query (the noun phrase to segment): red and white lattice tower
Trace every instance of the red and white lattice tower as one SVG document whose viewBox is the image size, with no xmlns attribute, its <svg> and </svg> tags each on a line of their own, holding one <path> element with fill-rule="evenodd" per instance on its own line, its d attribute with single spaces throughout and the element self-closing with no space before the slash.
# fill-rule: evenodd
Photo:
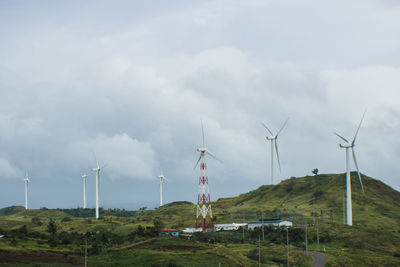
<svg viewBox="0 0 400 267">
<path fill-rule="evenodd" d="M 208 182 L 208 177 L 206 173 L 206 169 L 207 169 L 205 161 L 205 154 L 209 153 L 204 147 L 197 150 L 201 153 L 199 159 L 197 165 L 200 160 L 200 174 L 199 179 L 198 196 L 196 216 L 196 228 L 202 228 L 204 232 L 209 228 L 214 229 L 213 222 L 212 210 L 210 202 L 210 196 Z M 207 224 L 207 215 L 211 218 Z"/>
</svg>

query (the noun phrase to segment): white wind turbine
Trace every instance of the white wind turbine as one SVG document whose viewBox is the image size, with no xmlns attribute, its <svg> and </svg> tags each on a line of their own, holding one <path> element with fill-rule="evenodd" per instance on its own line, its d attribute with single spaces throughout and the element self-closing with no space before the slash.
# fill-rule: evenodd
<svg viewBox="0 0 400 267">
<path fill-rule="evenodd" d="M 85 172 L 84 174 L 81 175 L 83 182 L 83 208 L 86 209 L 86 180 L 87 176 Z"/>
<path fill-rule="evenodd" d="M 162 193 L 162 184 L 163 180 L 169 181 L 168 180 L 168 179 L 164 177 L 166 176 L 164 176 L 162 170 L 161 173 L 158 177 L 160 180 L 160 208 L 163 204 Z"/>
<path fill-rule="evenodd" d="M 289 119 L 287 119 L 275 136 L 270 129 L 263 123 L 261 123 L 271 135 L 266 137 L 267 140 L 271 141 L 271 168 L 270 166 L 271 172 L 271 183 L 273 186 L 274 182 L 274 148 L 275 148 L 279 169 L 281 173 L 281 168 L 279 154 L 278 150 L 277 139 L 279 135 L 285 126 L 288 120 Z"/>
<path fill-rule="evenodd" d="M 95 215 L 96 219 L 99 219 L 99 197 L 100 179 L 100 171 L 106 166 L 100 167 L 98 162 L 96 158 L 96 165 L 98 165 L 94 168 L 92 168 L 92 172 L 93 170 L 96 174 L 96 202 Z"/>
<path fill-rule="evenodd" d="M 205 141 L 203 125 L 202 121 L 201 120 L 202 134 L 202 147 L 197 149 L 198 152 L 200 152 L 200 155 L 198 161 L 197 161 L 195 166 L 194 169 L 197 167 L 201 159 L 204 159 L 205 155 L 206 154 L 207 154 L 218 161 L 218 162 L 222 163 L 222 161 L 213 155 L 210 151 L 205 148 Z"/>
<path fill-rule="evenodd" d="M 354 149 L 356 139 L 363 120 L 365 115 L 365 111 L 364 113 L 361 120 L 354 137 L 352 141 L 350 143 L 347 139 L 335 132 L 334 134 L 344 141 L 346 142 L 343 144 L 339 144 L 340 148 L 345 148 L 346 150 L 346 222 L 348 225 L 352 225 L 352 209 L 351 188 L 351 180 L 349 166 L 349 149 L 351 149 L 352 153 L 352 157 L 357 170 L 357 172 L 361 188 L 364 194 L 364 190 L 358 166 Z"/>
<path fill-rule="evenodd" d="M 30 183 L 31 182 L 28 177 L 28 173 L 26 171 L 26 177 L 24 178 L 25 190 L 25 208 L 27 211 L 28 207 L 28 183 Z"/>
</svg>

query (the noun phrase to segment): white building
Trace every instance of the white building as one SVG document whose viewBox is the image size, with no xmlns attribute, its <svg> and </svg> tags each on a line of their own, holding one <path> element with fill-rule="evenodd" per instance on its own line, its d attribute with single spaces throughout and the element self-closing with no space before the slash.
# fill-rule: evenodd
<svg viewBox="0 0 400 267">
<path fill-rule="evenodd" d="M 254 228 L 261 227 L 264 225 L 264 227 L 272 226 L 275 227 L 292 227 L 292 225 L 293 225 L 291 221 L 289 221 L 278 219 L 263 219 L 265 220 L 253 221 L 248 223 L 248 229 L 253 230 Z"/>
<path fill-rule="evenodd" d="M 190 233 L 201 232 L 204 230 L 201 228 L 186 228 L 181 232 L 186 233 Z"/>
<path fill-rule="evenodd" d="M 233 223 L 229 224 L 216 224 L 214 225 L 215 229 L 215 231 L 230 231 L 239 230 L 240 227 L 244 227 L 247 228 L 248 224 L 246 223 Z"/>
</svg>

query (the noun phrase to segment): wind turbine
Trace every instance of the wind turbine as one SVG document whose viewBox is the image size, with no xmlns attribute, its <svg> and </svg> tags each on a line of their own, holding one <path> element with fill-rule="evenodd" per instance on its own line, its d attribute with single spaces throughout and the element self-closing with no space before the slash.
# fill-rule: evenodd
<svg viewBox="0 0 400 267">
<path fill-rule="evenodd" d="M 87 176 L 86 173 L 82 174 L 81 176 L 83 180 L 83 209 L 86 209 L 86 180 Z"/>
<path fill-rule="evenodd" d="M 362 191 L 364 193 L 363 183 L 362 182 L 358 166 L 354 149 L 355 143 L 357 136 L 365 115 L 365 111 L 364 113 L 361 120 L 354 137 L 352 141 L 350 143 L 347 139 L 335 132 L 334 134 L 344 141 L 346 142 L 343 144 L 339 144 L 340 148 L 345 148 L 346 150 L 346 221 L 348 225 L 352 225 L 352 209 L 351 188 L 351 180 L 349 166 L 349 153 L 351 148 L 352 156 L 353 160 L 356 167 L 359 180 Z"/>
<path fill-rule="evenodd" d="M 28 207 L 28 183 L 30 183 L 30 181 L 28 177 L 28 173 L 26 171 L 26 177 L 24 178 L 25 188 L 25 208 L 27 211 Z"/>
<path fill-rule="evenodd" d="M 96 204 L 95 215 L 96 219 L 99 219 L 99 196 L 100 178 L 100 171 L 106 166 L 100 167 L 98 162 L 96 158 L 96 165 L 98 165 L 94 168 L 92 168 L 92 172 L 93 170 L 96 174 Z"/>
<path fill-rule="evenodd" d="M 213 224 L 212 219 L 213 221 L 212 211 L 210 203 L 210 196 L 208 184 L 208 178 L 206 174 L 206 169 L 205 156 L 206 154 L 210 156 L 218 161 L 222 163 L 222 161 L 217 158 L 205 147 L 204 134 L 203 124 L 201 120 L 202 134 L 202 147 L 197 149 L 200 154 L 199 158 L 195 165 L 194 170 L 198 165 L 200 161 L 200 175 L 199 180 L 198 197 L 198 201 L 196 215 L 196 229 L 199 225 L 199 216 L 202 215 L 202 228 L 205 232 L 207 228 L 207 221 L 206 218 L 208 213 L 211 219 L 211 227 Z M 208 203 L 208 208 L 207 206 Z"/>
<path fill-rule="evenodd" d="M 162 195 L 162 181 L 164 180 L 168 181 L 167 177 L 166 179 L 165 176 L 163 174 L 162 170 L 161 173 L 158 177 L 160 180 L 160 208 L 163 204 Z"/>
<path fill-rule="evenodd" d="M 274 148 L 275 148 L 279 169 L 281 173 L 281 168 L 279 154 L 278 150 L 277 139 L 279 135 L 287 123 L 288 119 L 287 119 L 279 130 L 275 136 L 272 131 L 263 123 L 261 123 L 266 129 L 270 134 L 271 135 L 266 137 L 267 141 L 271 141 L 271 183 L 273 186 L 274 182 Z"/>
</svg>

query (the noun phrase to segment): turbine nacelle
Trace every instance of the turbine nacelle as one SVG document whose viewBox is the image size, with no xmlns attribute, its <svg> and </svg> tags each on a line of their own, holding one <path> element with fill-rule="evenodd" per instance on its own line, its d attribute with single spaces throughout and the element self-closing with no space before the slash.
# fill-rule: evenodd
<svg viewBox="0 0 400 267">
<path fill-rule="evenodd" d="M 351 148 L 355 146 L 353 143 L 353 145 L 348 143 L 343 143 L 345 144 L 339 144 L 339 147 L 342 148 Z"/>
<path fill-rule="evenodd" d="M 206 153 L 207 151 L 207 149 L 205 148 L 197 148 L 197 151 L 202 153 Z"/>
<path fill-rule="evenodd" d="M 277 138 L 277 136 L 267 136 L 266 139 L 269 140 L 276 140 Z"/>
</svg>

